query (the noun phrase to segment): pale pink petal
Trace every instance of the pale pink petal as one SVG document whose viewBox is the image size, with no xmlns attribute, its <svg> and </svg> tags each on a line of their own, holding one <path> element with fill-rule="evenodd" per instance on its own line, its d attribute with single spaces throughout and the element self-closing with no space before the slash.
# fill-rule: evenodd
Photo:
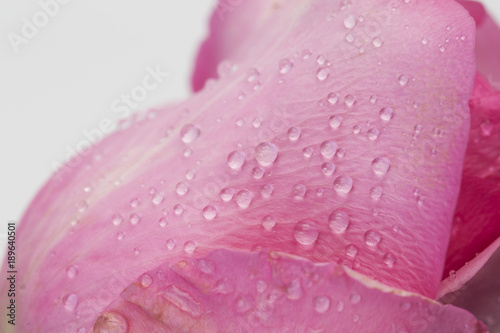
<svg viewBox="0 0 500 333">
<path fill-rule="evenodd" d="M 432 6 L 425 1 L 398 2 L 389 8 L 386 1 L 365 0 L 344 6 L 324 0 L 309 1 L 274 2 L 259 19 L 260 34 L 249 35 L 247 41 L 256 46 L 244 60 L 242 48 L 231 63 L 220 66 L 221 78 L 179 106 L 153 112 L 103 141 L 81 160 L 72 162 L 46 184 L 27 211 L 19 227 L 18 300 L 19 330 L 43 332 L 89 330 L 97 315 L 137 276 L 166 262 L 177 262 L 186 257 L 201 257 L 220 247 L 247 251 L 264 248 L 301 256 L 315 262 L 337 261 L 391 287 L 434 296 L 440 283 L 453 212 L 456 203 L 469 127 L 468 101 L 474 77 L 474 23 L 462 7 L 453 1 L 440 1 Z M 466 35 L 465 40 L 453 38 L 458 30 Z M 5 280 L 0 295 L 6 300 Z"/>
<path fill-rule="evenodd" d="M 444 277 L 446 278 L 450 271 L 458 270 L 467 262 L 473 259 L 477 253 L 481 252 L 500 236 L 500 212 L 498 208 L 500 204 L 500 92 L 493 89 L 483 77 L 477 75 L 473 95 L 469 103 L 471 108 L 471 129 L 464 167 L 463 179 L 459 199 L 456 210 L 446 262 Z"/>
<path fill-rule="evenodd" d="M 173 264 L 165 264 L 142 275 L 122 292 L 119 298 L 103 311 L 94 324 L 94 332 L 108 332 L 120 322 L 125 328 L 116 332 L 140 332 L 340 332 L 444 332 L 487 332 L 486 327 L 469 313 L 456 307 L 442 304 L 415 294 L 387 287 L 336 264 L 318 264 L 281 254 L 264 252 L 251 254 L 220 250 L 200 259 L 189 259 Z"/>
<path fill-rule="evenodd" d="M 476 22 L 477 29 L 476 40 L 476 48 L 477 70 L 488 80 L 491 85 L 497 89 L 500 89 L 500 28 L 498 24 L 489 14 L 481 3 L 473 1 L 457 1 L 467 9 Z M 462 38 L 462 36 L 457 37 Z"/>
</svg>

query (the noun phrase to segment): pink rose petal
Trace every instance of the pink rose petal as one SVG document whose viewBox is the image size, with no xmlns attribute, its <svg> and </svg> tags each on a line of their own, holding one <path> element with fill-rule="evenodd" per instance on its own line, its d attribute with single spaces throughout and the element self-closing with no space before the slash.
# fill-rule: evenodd
<svg viewBox="0 0 500 333">
<path fill-rule="evenodd" d="M 299 258 L 277 253 L 241 253 L 224 250 L 219 250 L 201 259 L 189 259 L 173 264 L 164 264 L 146 273 L 126 288 L 116 300 L 100 314 L 94 325 L 94 332 L 107 332 L 121 324 L 131 332 L 334 332 L 486 332 L 486 327 L 467 312 L 454 306 L 445 305 L 418 295 L 387 287 L 336 264 L 314 264 Z M 126 332 L 124 328 L 116 332 Z"/>
</svg>

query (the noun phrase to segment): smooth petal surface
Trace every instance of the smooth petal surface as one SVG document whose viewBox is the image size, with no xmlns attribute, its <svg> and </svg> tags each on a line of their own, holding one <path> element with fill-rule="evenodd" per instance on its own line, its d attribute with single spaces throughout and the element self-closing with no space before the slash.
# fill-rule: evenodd
<svg viewBox="0 0 500 333">
<path fill-rule="evenodd" d="M 181 332 L 381 332 L 487 332 L 485 326 L 464 310 L 448 305 L 443 305 L 426 298 L 379 284 L 336 264 L 318 264 L 281 254 L 264 252 L 251 254 L 220 250 L 200 259 L 188 259 L 175 264 L 163 264 L 158 268 L 141 275 L 139 279 L 125 289 L 121 294 L 100 316 L 94 324 L 94 332 L 109 332 L 112 328 L 121 327 L 117 332 Z"/>
<path fill-rule="evenodd" d="M 475 81 L 474 91 L 470 101 L 471 115 L 471 129 L 464 167 L 464 174 L 459 199 L 456 210 L 447 257 L 444 277 L 447 277 L 450 271 L 456 271 L 486 248 L 500 236 L 500 212 L 498 208 L 500 204 L 500 92 L 491 87 L 485 79 L 478 75 Z"/>
<path fill-rule="evenodd" d="M 338 262 L 387 285 L 433 297 L 438 289 L 458 190 L 469 127 L 468 101 L 474 77 L 474 23 L 463 8 L 453 1 L 427 2 L 360 1 L 355 4 L 322 0 L 307 1 L 270 2 L 257 29 L 260 34 L 248 35 L 232 63 L 219 65 L 220 79 L 177 107 L 152 112 L 100 143 L 82 162 L 73 161 L 47 183 L 27 211 L 19 228 L 19 332 L 48 332 L 89 330 L 97 317 L 135 278 L 167 261 L 176 263 L 187 257 L 201 257 L 219 248 L 249 251 L 263 248 L 299 255 L 315 262 Z M 3 307 L 8 302 L 5 283 L 1 293 Z M 244 59 L 245 45 L 256 45 Z M 120 320 L 111 316 L 103 321 Z M 466 39 L 454 37 L 465 33 Z"/>
</svg>

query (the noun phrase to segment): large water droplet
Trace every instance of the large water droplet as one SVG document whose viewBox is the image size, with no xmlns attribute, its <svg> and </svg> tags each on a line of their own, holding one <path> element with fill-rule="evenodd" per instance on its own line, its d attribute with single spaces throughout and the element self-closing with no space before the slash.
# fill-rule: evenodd
<svg viewBox="0 0 500 333">
<path fill-rule="evenodd" d="M 346 16 L 344 20 L 344 26 L 348 29 L 352 29 L 356 26 L 357 20 L 356 16 L 352 14 L 350 14 Z"/>
<path fill-rule="evenodd" d="M 320 151 L 322 156 L 328 159 L 330 159 L 334 157 L 338 147 L 336 143 L 330 140 L 327 140 L 322 143 L 320 147 Z"/>
<path fill-rule="evenodd" d="M 394 114 L 394 110 L 392 108 L 388 107 L 385 107 L 381 109 L 379 114 L 381 119 L 385 121 L 390 121 L 392 118 Z"/>
<path fill-rule="evenodd" d="M 184 210 L 184 206 L 181 204 L 177 204 L 173 207 L 174 213 L 177 216 L 181 216 L 179 215 L 183 214 Z"/>
<path fill-rule="evenodd" d="M 345 210 L 339 209 L 335 211 L 329 216 L 328 222 L 330 227 L 334 233 L 339 234 L 343 233 L 348 227 L 350 222 L 350 218 L 348 214 Z"/>
<path fill-rule="evenodd" d="M 265 166 L 269 166 L 273 164 L 277 157 L 278 153 L 278 147 L 272 143 L 268 142 L 264 142 L 260 144 L 255 148 L 255 158 L 260 165 Z"/>
<path fill-rule="evenodd" d="M 155 194 L 152 198 L 152 202 L 154 205 L 158 205 L 162 203 L 164 199 L 164 195 L 162 193 L 159 193 Z"/>
<path fill-rule="evenodd" d="M 247 208 L 250 204 L 252 200 L 252 193 L 249 191 L 245 189 L 238 192 L 235 197 L 236 202 L 240 208 Z"/>
<path fill-rule="evenodd" d="M 191 254 L 195 251 L 196 247 L 196 246 L 195 242 L 191 241 L 186 241 L 184 245 L 184 249 L 185 253 L 190 254 Z"/>
<path fill-rule="evenodd" d="M 399 76 L 398 80 L 399 84 L 403 87 L 404 86 L 406 86 L 409 81 L 409 77 L 405 75 L 400 75 L 402 76 Z"/>
<path fill-rule="evenodd" d="M 73 265 L 66 268 L 66 273 L 68 277 L 68 278 L 72 279 L 76 277 L 77 276 L 79 271 L 78 270 L 78 266 L 74 265 Z"/>
<path fill-rule="evenodd" d="M 377 46 L 377 48 L 382 46 L 383 44 L 383 40 L 379 37 L 374 37 L 376 38 L 373 38 L 372 43 L 376 48 Z"/>
<path fill-rule="evenodd" d="M 345 101 L 344 99 L 346 106 L 351 107 L 356 103 L 356 97 L 350 94 L 345 96 Z"/>
<path fill-rule="evenodd" d="M 365 234 L 364 236 L 365 242 L 368 246 L 376 246 L 381 240 L 381 236 L 377 231 L 373 230 L 368 230 Z"/>
<path fill-rule="evenodd" d="M 329 76 L 329 72 L 327 68 L 322 68 L 318 69 L 316 74 L 318 79 L 318 80 L 322 81 L 326 80 Z"/>
<path fill-rule="evenodd" d="M 225 188 L 221 190 L 220 195 L 221 199 L 225 202 L 227 202 L 231 201 L 233 197 L 235 192 L 233 189 L 229 188 Z"/>
<path fill-rule="evenodd" d="M 292 69 L 293 65 L 292 61 L 289 59 L 283 59 L 281 60 L 280 60 L 278 65 L 279 71 L 281 74 L 285 74 L 289 72 Z"/>
<path fill-rule="evenodd" d="M 184 143 L 188 144 L 191 143 L 196 140 L 199 136 L 201 132 L 200 129 L 192 124 L 187 124 L 181 129 L 180 133 L 181 139 Z"/>
<path fill-rule="evenodd" d="M 268 231 L 272 231 L 272 230 L 276 224 L 277 220 L 274 216 L 270 215 L 266 215 L 262 220 L 262 226 Z"/>
<path fill-rule="evenodd" d="M 203 215 L 205 219 L 210 221 L 214 219 L 217 215 L 217 210 L 214 206 L 210 205 L 207 205 L 203 210 Z"/>
<path fill-rule="evenodd" d="M 304 185 L 300 184 L 295 184 L 292 189 L 292 196 L 296 199 L 303 199 L 306 193 L 306 188 Z"/>
<path fill-rule="evenodd" d="M 78 303 L 78 296 L 72 293 L 66 295 L 62 298 L 62 302 L 66 310 L 71 311 L 72 311 L 77 307 Z"/>
<path fill-rule="evenodd" d="M 301 129 L 298 127 L 294 127 L 296 126 L 289 128 L 287 132 L 288 136 L 290 141 L 296 141 L 300 138 L 301 134 Z"/>
<path fill-rule="evenodd" d="M 298 243 L 302 245 L 309 246 L 315 243 L 319 235 L 319 231 L 316 223 L 310 220 L 303 220 L 295 224 L 294 231 L 293 235 L 295 239 Z"/>
<path fill-rule="evenodd" d="M 381 176 L 386 174 L 390 168 L 391 164 L 390 162 L 387 158 L 383 157 L 377 157 L 372 161 L 371 165 L 373 170 L 376 174 Z"/>
<path fill-rule="evenodd" d="M 332 129 L 336 129 L 342 124 L 342 120 L 343 120 L 341 116 L 336 115 L 329 118 L 329 124 Z"/>
<path fill-rule="evenodd" d="M 189 184 L 185 182 L 179 182 L 176 186 L 176 192 L 179 196 L 183 196 L 187 194 L 189 190 Z"/>
<path fill-rule="evenodd" d="M 338 102 L 339 98 L 338 94 L 334 92 L 330 93 L 327 97 L 328 102 L 332 105 L 334 105 Z"/>
<path fill-rule="evenodd" d="M 311 157 L 314 151 L 313 148 L 309 147 L 307 147 L 302 150 L 304 157 L 309 158 Z"/>
<path fill-rule="evenodd" d="M 237 151 L 233 151 L 228 155 L 227 162 L 230 168 L 234 170 L 240 169 L 243 165 L 245 162 L 246 156 L 243 152 Z"/>
<path fill-rule="evenodd" d="M 324 164 L 323 162 L 321 169 L 323 174 L 327 176 L 328 176 L 332 175 L 335 171 L 336 169 L 336 165 L 333 163 L 329 162 L 325 162 Z"/>
<path fill-rule="evenodd" d="M 346 176 L 340 176 L 335 179 L 333 186 L 334 184 L 334 186 L 335 191 L 339 194 L 345 194 L 349 193 L 352 189 L 353 185 L 353 181 L 350 177 Z"/>
<path fill-rule="evenodd" d="M 321 314 L 327 312 L 330 307 L 330 298 L 326 296 L 317 296 L 319 297 L 315 297 L 313 301 L 315 311 Z"/>
</svg>

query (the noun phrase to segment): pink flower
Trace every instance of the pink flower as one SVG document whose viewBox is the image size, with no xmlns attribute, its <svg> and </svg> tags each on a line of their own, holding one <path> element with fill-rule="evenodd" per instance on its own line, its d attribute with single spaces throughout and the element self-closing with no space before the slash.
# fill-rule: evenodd
<svg viewBox="0 0 500 333">
<path fill-rule="evenodd" d="M 493 271 L 497 270 L 499 238 L 500 93 L 484 77 L 500 75 L 499 50 L 487 47 L 500 33 L 479 4 L 451 1 L 400 0 L 220 1 L 211 22 L 211 35 L 201 48 L 192 83 L 197 93 L 176 107 L 149 111 L 145 117 L 105 139 L 76 167 L 68 167 L 47 182 L 28 209 L 19 229 L 17 326 L 2 322 L 4 331 L 43 332 L 486 332 L 486 326 L 469 312 L 451 303 L 469 310 L 494 329 L 500 325 L 490 303 L 497 301 L 499 286 Z M 8 285 L 4 282 L 1 294 L 6 307 Z"/>
</svg>

